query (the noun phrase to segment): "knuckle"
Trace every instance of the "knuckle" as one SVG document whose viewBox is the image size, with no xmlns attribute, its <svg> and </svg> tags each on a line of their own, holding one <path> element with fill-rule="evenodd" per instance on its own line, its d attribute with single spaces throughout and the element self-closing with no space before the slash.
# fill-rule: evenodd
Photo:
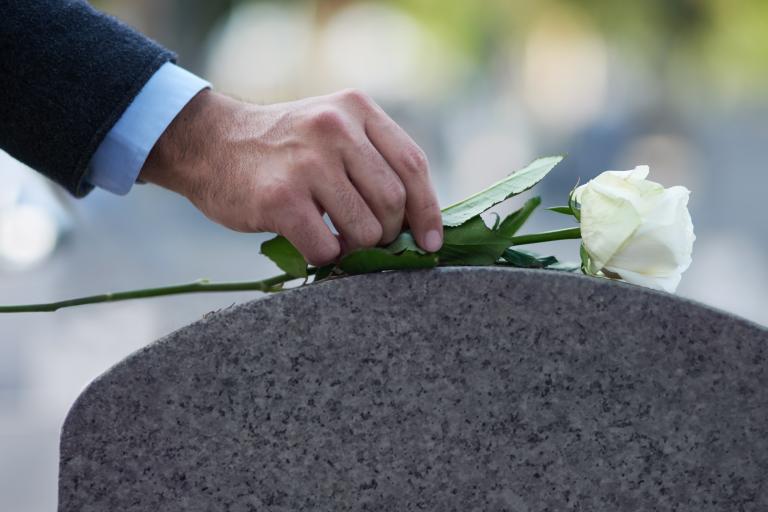
<svg viewBox="0 0 768 512">
<path fill-rule="evenodd" d="M 373 101 L 370 96 L 358 89 L 354 88 L 349 88 L 343 90 L 339 93 L 342 99 L 348 103 L 355 106 L 365 108 L 369 107 L 373 105 Z"/>
<path fill-rule="evenodd" d="M 381 192 L 381 201 L 384 208 L 391 212 L 396 212 L 404 209 L 406 202 L 406 191 L 404 186 L 398 181 L 393 180 L 392 183 L 383 188 Z"/>
<path fill-rule="evenodd" d="M 277 181 L 263 186 L 261 193 L 262 201 L 261 201 L 265 208 L 273 211 L 297 203 L 299 198 L 299 195 L 295 188 L 285 181 Z"/>
<path fill-rule="evenodd" d="M 334 107 L 327 106 L 312 113 L 310 122 L 313 129 L 324 133 L 333 132 L 346 132 L 348 128 L 346 119 L 344 114 L 341 110 Z"/>
<path fill-rule="evenodd" d="M 429 165 L 427 157 L 423 150 L 417 146 L 411 145 L 404 150 L 401 156 L 402 167 L 411 174 L 420 175 L 427 174 L 428 172 Z"/>
</svg>

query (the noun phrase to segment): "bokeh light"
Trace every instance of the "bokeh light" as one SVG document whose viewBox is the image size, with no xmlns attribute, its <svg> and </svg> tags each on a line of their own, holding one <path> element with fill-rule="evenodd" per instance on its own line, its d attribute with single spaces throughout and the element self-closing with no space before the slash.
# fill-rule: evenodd
<svg viewBox="0 0 768 512">
<path fill-rule="evenodd" d="M 53 251 L 56 244 L 58 232 L 55 220 L 45 209 L 35 205 L 21 205 L 0 213 L 0 257 L 11 266 L 24 267 L 35 265 L 46 259 Z"/>
<path fill-rule="evenodd" d="M 552 131 L 572 132 L 587 125 L 599 116 L 604 106 L 607 85 L 608 65 L 607 47 L 604 41 L 578 13 L 569 10 L 544 14 L 533 26 L 525 44 L 525 55 L 523 65 L 523 95 L 536 121 L 543 124 Z"/>
<path fill-rule="evenodd" d="M 311 60 L 314 31 L 310 11 L 294 4 L 273 2 L 257 4 L 246 3 L 238 6 L 214 29 L 207 58 L 207 76 L 218 89 L 260 101 L 275 100 L 297 94 L 300 90 L 300 85 L 308 76 L 307 63 Z"/>
</svg>

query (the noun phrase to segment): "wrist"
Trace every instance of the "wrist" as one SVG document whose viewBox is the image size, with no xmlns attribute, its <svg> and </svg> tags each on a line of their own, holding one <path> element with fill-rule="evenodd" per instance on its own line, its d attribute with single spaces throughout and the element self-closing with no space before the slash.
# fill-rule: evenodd
<svg viewBox="0 0 768 512">
<path fill-rule="evenodd" d="M 210 147 L 216 144 L 215 139 L 218 134 L 219 118 L 227 115 L 234 101 L 209 89 L 204 89 L 193 97 L 170 124 L 157 141 L 147 157 L 139 176 L 140 180 L 158 185 L 188 197 L 193 196 L 204 184 L 204 178 L 212 167 Z"/>
</svg>

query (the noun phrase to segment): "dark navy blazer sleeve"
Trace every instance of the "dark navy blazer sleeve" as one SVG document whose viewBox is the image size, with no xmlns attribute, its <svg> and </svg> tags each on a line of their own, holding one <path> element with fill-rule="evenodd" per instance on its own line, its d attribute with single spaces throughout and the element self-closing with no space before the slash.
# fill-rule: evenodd
<svg viewBox="0 0 768 512">
<path fill-rule="evenodd" d="M 14 157 L 59 183 L 76 196 L 83 196 L 92 188 L 84 179 L 91 158 L 102 140 L 148 80 L 161 65 L 176 58 L 172 53 L 114 18 L 95 10 L 82 0 L 0 0 L 0 147 Z"/>
</svg>

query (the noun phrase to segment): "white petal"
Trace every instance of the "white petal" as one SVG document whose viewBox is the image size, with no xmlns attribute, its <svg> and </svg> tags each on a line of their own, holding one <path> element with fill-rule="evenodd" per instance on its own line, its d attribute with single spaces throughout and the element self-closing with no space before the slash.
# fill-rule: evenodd
<svg viewBox="0 0 768 512">
<path fill-rule="evenodd" d="M 631 182 L 640 182 L 646 179 L 649 173 L 649 165 L 637 165 L 633 170 L 619 171 L 606 171 L 600 174 L 594 179 L 604 179 L 608 177 L 612 177 Z"/>
<path fill-rule="evenodd" d="M 647 275 L 630 271 L 629 270 L 610 267 L 604 267 L 610 271 L 619 274 L 626 282 L 658 290 L 674 293 L 681 279 L 681 273 L 675 273 L 664 276 L 659 276 Z"/>
<path fill-rule="evenodd" d="M 626 269 L 648 275 L 667 275 L 676 271 L 680 264 L 675 251 L 670 245 L 659 239 L 657 231 L 633 236 L 618 250 L 606 264 L 608 266 L 622 269 Z"/>
<path fill-rule="evenodd" d="M 582 192 L 581 205 L 581 230 L 582 240 L 596 267 L 601 268 L 611 259 L 616 252 L 635 231 L 641 223 L 641 219 L 629 201 L 620 198 L 604 195 L 589 186 Z"/>
<path fill-rule="evenodd" d="M 683 187 L 673 187 L 664 191 L 663 197 L 651 206 L 650 215 L 644 219 L 632 239 L 616 252 L 609 265 L 649 274 L 660 275 L 676 272 L 683 272 L 691 264 L 691 255 L 694 241 L 693 226 L 687 207 L 689 191 Z"/>
<path fill-rule="evenodd" d="M 664 193 L 664 187 L 657 183 L 649 181 L 635 181 L 631 179 L 631 175 L 627 175 L 627 179 L 620 179 L 612 175 L 619 172 L 609 171 L 601 175 L 590 183 L 591 188 L 607 196 L 624 199 L 632 204 L 636 211 L 642 215 L 646 212 L 648 204 L 657 201 L 659 196 Z M 634 171 L 625 171 L 629 173 Z"/>
</svg>

